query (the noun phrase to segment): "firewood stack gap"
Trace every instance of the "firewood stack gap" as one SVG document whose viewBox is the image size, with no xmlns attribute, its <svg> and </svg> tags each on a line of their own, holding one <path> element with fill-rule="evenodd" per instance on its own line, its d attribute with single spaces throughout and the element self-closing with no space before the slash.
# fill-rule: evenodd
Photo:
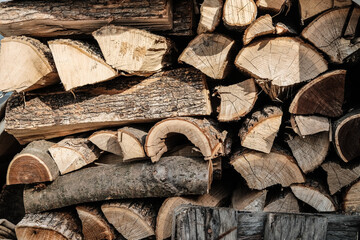
<svg viewBox="0 0 360 240">
<path fill-rule="evenodd" d="M 25 240 L 40 239 L 81 240 L 154 239 L 358 239 L 360 220 L 360 100 L 358 96 L 360 56 L 360 8 L 356 1 L 346 0 L 149 0 L 100 0 L 72 1 L 68 0 L 0 1 L 0 33 L 3 37 L 0 46 L 0 169 L 2 189 L 0 196 L 0 238 Z"/>
</svg>

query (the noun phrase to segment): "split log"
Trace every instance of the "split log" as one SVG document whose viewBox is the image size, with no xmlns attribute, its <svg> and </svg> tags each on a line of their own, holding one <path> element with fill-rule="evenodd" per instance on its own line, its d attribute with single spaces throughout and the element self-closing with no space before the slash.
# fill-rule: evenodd
<svg viewBox="0 0 360 240">
<path fill-rule="evenodd" d="M 173 50 L 173 43 L 165 37 L 153 34 L 144 30 L 120 26 L 109 25 L 101 28 L 93 33 L 94 38 L 96 39 L 100 47 L 106 62 L 116 69 L 130 74 L 147 76 L 159 71 L 165 67 L 171 65 L 172 61 L 171 55 Z"/>
<path fill-rule="evenodd" d="M 213 32 L 218 25 L 219 25 L 221 18 L 223 4 L 223 0 L 204 0 L 204 1 L 201 6 L 200 11 L 200 18 L 197 30 L 198 35 L 199 34 L 207 32 Z"/>
<path fill-rule="evenodd" d="M 120 2 L 116 2 L 108 0 L 104 0 L 100 2 L 96 0 L 84 1 L 57 1 L 39 0 L 36 5 L 31 1 L 12 2 L 0 3 L 0 33 L 5 36 L 16 35 L 27 35 L 41 37 L 52 37 L 68 35 L 90 34 L 101 27 L 110 23 L 114 24 L 154 30 L 167 30 L 172 28 L 172 13 L 171 2 L 166 0 L 140 1 L 125 0 Z"/>
<path fill-rule="evenodd" d="M 92 134 L 88 139 L 91 142 L 95 145 L 100 149 L 104 151 L 112 153 L 116 155 L 122 156 L 122 151 L 119 144 L 118 139 L 117 133 L 116 131 L 106 130 L 101 130 L 103 131 L 98 131 Z"/>
<path fill-rule="evenodd" d="M 257 37 L 261 36 L 275 33 L 275 27 L 273 26 L 272 17 L 268 14 L 261 16 L 251 23 L 247 28 L 244 33 L 243 37 L 243 41 L 244 45 L 248 45 L 251 41 Z"/>
<path fill-rule="evenodd" d="M 342 107 L 344 101 L 345 89 L 346 70 L 336 70 L 324 74 L 318 77 L 310 82 L 300 89 L 294 98 L 289 108 L 289 112 L 295 114 L 320 114 L 324 116 L 333 117 L 337 117 L 341 116 L 343 112 Z"/>
<path fill-rule="evenodd" d="M 54 62 L 49 48 L 36 39 L 21 36 L 19 37 L 8 37 L 1 40 L 0 65 L 1 65 L 0 72 L 0 91 L 8 92 L 13 91 L 21 92 L 24 91 L 28 91 L 57 83 L 59 80 L 58 75 L 56 71 Z"/>
<path fill-rule="evenodd" d="M 179 57 L 179 62 L 183 62 L 193 66 L 201 71 L 208 76 L 214 79 L 224 79 L 228 74 L 230 70 L 231 66 L 231 61 L 232 51 L 234 47 L 235 41 L 223 35 L 219 34 L 199 34 L 196 38 L 192 40 L 184 50 Z"/>
<path fill-rule="evenodd" d="M 221 132 L 214 121 L 206 119 L 184 118 L 169 118 L 155 124 L 148 133 L 145 144 L 145 150 L 148 156 L 151 158 L 152 162 L 157 162 L 165 152 L 173 146 L 177 145 L 176 141 L 179 140 L 178 136 L 183 135 L 193 144 L 199 149 L 206 160 L 217 158 L 216 157 L 225 155 L 226 151 L 226 146 L 225 142 L 227 137 L 227 132 L 225 131 Z"/>
<path fill-rule="evenodd" d="M 133 127 L 124 127 L 118 130 L 118 141 L 123 157 L 123 162 L 137 160 L 146 158 L 145 149 L 144 151 L 145 140 L 147 133 L 144 128 L 132 126 Z"/>
<path fill-rule="evenodd" d="M 57 166 L 59 170 L 62 175 L 76 170 L 81 168 L 86 165 L 91 163 L 96 160 L 97 160 L 100 155 L 100 153 L 98 149 L 90 143 L 88 141 L 86 138 L 65 138 L 56 144 L 52 146 L 48 149 Z"/>
<path fill-rule="evenodd" d="M 105 220 L 100 208 L 84 205 L 80 205 L 76 207 L 77 212 L 82 224 L 82 232 L 84 236 L 84 239 L 89 240 L 115 240 L 116 236 L 114 231 L 110 224 Z"/>
<path fill-rule="evenodd" d="M 111 223 L 120 234 L 127 239 L 137 240 L 149 237 L 155 235 L 155 231 L 156 211 L 154 205 L 150 202 L 142 200 L 126 200 L 124 201 L 111 202 L 102 204 L 101 209 L 105 216 L 108 222 Z"/>
<path fill-rule="evenodd" d="M 231 201 L 231 207 L 237 210 L 244 211 L 256 212 L 260 212 L 263 211 L 267 194 L 267 190 L 256 191 L 258 190 L 251 190 L 245 186 L 238 186 L 233 192 L 232 198 Z"/>
<path fill-rule="evenodd" d="M 334 132 L 333 141 L 336 150 L 338 154 L 344 162 L 350 162 L 348 161 L 359 159 L 360 155 L 360 145 L 359 147 L 360 141 L 359 133 L 360 125 L 360 109 L 351 112 L 347 114 L 338 120 L 333 124 L 333 134 Z"/>
<path fill-rule="evenodd" d="M 218 120 L 221 122 L 235 121 L 239 119 L 249 113 L 252 109 L 258 97 L 258 91 L 254 79 L 249 79 L 242 82 L 235 84 L 227 86 L 219 86 L 215 88 L 215 95 L 219 95 L 221 102 L 219 107 L 219 111 Z"/>
<path fill-rule="evenodd" d="M 103 128 L 141 122 L 148 122 L 168 117 L 181 116 L 202 116 L 211 114 L 211 106 L 205 76 L 193 69 L 181 68 L 160 73 L 144 80 L 137 78 L 127 78 L 122 81 L 111 81 L 111 83 L 100 83 L 95 86 L 85 87 L 79 90 L 75 90 L 76 100 L 71 93 L 59 92 L 53 88 L 50 92 L 35 94 L 27 97 L 25 106 L 22 95 L 16 95 L 9 100 L 6 116 L 6 130 L 17 138 L 21 143 L 42 139 L 46 139 Z"/>
<path fill-rule="evenodd" d="M 264 208 L 264 212 L 278 212 L 295 213 L 299 213 L 300 211 L 298 201 L 295 197 L 292 192 L 288 191 L 277 195 L 278 196 L 272 198 L 269 202 Z"/>
<path fill-rule="evenodd" d="M 341 8 L 339 9 L 333 9 L 328 11 L 324 13 L 318 17 L 313 21 L 302 31 L 301 35 L 315 45 L 319 49 L 328 55 L 331 61 L 335 63 L 341 64 L 345 58 L 360 49 L 360 42 L 355 44 L 351 44 L 350 39 L 345 39 L 342 35 L 344 26 L 346 22 L 347 16 L 350 8 Z M 360 8 L 356 7 L 353 12 L 345 32 L 345 36 L 350 35 L 354 35 L 358 20 L 360 16 Z"/>
<path fill-rule="evenodd" d="M 145 162 L 115 165 L 104 165 L 86 168 L 58 177 L 55 181 L 48 185 L 43 189 L 38 189 L 30 188 L 24 191 L 24 204 L 27 212 L 36 212 L 59 208 L 80 203 L 100 201 L 112 199 L 159 197 L 166 197 L 180 195 L 186 195 L 203 194 L 207 192 L 211 182 L 211 175 L 208 163 L 200 159 L 195 159 L 177 156 L 179 157 L 164 157 L 161 161 L 156 164 Z"/>
<path fill-rule="evenodd" d="M 323 132 L 313 135 L 309 135 L 304 137 L 296 136 L 287 142 L 299 166 L 305 174 L 311 172 L 321 165 L 325 159 L 328 153 L 330 145 L 329 132 Z"/>
<path fill-rule="evenodd" d="M 26 214 L 24 218 L 17 224 L 15 229 L 17 238 L 20 240 L 35 240 L 39 239 L 46 240 L 81 240 L 82 238 L 80 223 L 76 215 L 69 212 L 43 212 L 45 213 L 31 214 Z"/>
<path fill-rule="evenodd" d="M 283 9 L 285 4 L 286 4 L 287 0 L 257 0 L 256 3 L 256 4 L 260 10 L 271 12 L 278 13 Z"/>
<path fill-rule="evenodd" d="M 273 99 L 287 97 L 291 92 L 292 87 L 299 83 L 308 81 L 312 79 L 328 69 L 327 63 L 320 53 L 317 52 L 314 48 L 297 38 L 285 37 L 279 37 L 272 39 L 266 39 L 257 41 L 243 48 L 236 57 L 235 64 L 240 70 L 246 72 L 256 79 L 261 88 Z"/>
<path fill-rule="evenodd" d="M 291 125 L 295 133 L 296 133 L 301 136 L 313 135 L 322 132 L 329 132 L 330 130 L 330 123 L 328 118 L 319 116 L 311 115 L 312 116 L 298 115 L 291 115 L 290 119 Z"/>
<path fill-rule="evenodd" d="M 254 189 L 261 190 L 276 184 L 281 184 L 284 188 L 294 183 L 303 183 L 305 180 L 300 170 L 292 157 L 283 151 L 274 149 L 268 154 L 250 150 L 246 150 L 235 153 L 231 158 L 230 162 L 238 173 L 239 172 L 246 181 L 250 189 Z"/>
<path fill-rule="evenodd" d="M 1 239 L 12 239 L 16 240 L 17 238 L 16 239 L 15 229 L 15 225 L 7 220 L 5 219 L 0 219 L 0 235 Z"/>
<path fill-rule="evenodd" d="M 344 198 L 343 204 L 344 206 L 344 211 L 347 212 L 360 212 L 360 203 L 359 199 L 360 189 L 360 181 L 356 182 L 358 183 L 353 184 L 347 192 Z"/>
<path fill-rule="evenodd" d="M 242 30 L 256 19 L 257 12 L 257 8 L 255 2 L 252 0 L 226 0 L 224 5 L 223 12 L 223 21 L 225 26 L 231 29 Z"/>
<path fill-rule="evenodd" d="M 66 91 L 85 85 L 109 80 L 116 77 L 119 73 L 115 70 L 104 61 L 102 57 L 99 49 L 84 42 L 76 40 L 64 39 L 59 39 L 57 40 L 49 41 L 48 43 L 52 53 L 54 60 L 57 69 L 62 83 Z"/>
<path fill-rule="evenodd" d="M 254 112 L 251 117 L 247 118 L 244 122 L 239 132 L 239 136 L 241 140 L 241 145 L 247 148 L 252 149 L 266 153 L 270 153 L 276 136 L 279 130 L 281 124 L 282 118 L 283 113 L 280 108 L 273 106 L 268 106 L 259 111 Z"/>
<path fill-rule="evenodd" d="M 275 32 L 276 34 L 281 36 L 282 35 L 298 35 L 298 32 L 291 27 L 286 24 L 281 22 L 277 22 L 275 26 Z"/>
<path fill-rule="evenodd" d="M 15 156 L 8 167 L 6 183 L 7 185 L 20 184 L 27 184 L 43 182 L 54 181 L 59 175 L 59 169 L 56 163 L 53 159 L 48 152 L 49 148 L 54 145 L 54 143 L 42 140 L 43 141 L 36 141 L 29 144 L 20 153 Z"/>
</svg>

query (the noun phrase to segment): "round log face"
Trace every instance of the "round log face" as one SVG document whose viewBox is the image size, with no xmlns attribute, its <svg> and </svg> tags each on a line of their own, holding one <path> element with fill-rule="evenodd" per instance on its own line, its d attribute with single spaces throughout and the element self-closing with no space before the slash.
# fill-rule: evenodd
<svg viewBox="0 0 360 240">
<path fill-rule="evenodd" d="M 257 9 L 256 5 L 253 0 L 226 0 L 223 10 L 223 20 L 225 25 L 231 28 L 240 28 L 240 29 L 248 25 L 254 20 L 255 20 L 257 13 Z"/>
<path fill-rule="evenodd" d="M 344 210 L 347 212 L 360 212 L 360 202 L 359 198 L 360 192 L 360 182 L 358 182 L 351 186 L 351 187 L 346 194 L 345 198 L 344 199 Z"/>
<path fill-rule="evenodd" d="M 16 236 L 18 240 L 40 240 L 38 239 L 47 240 L 69 240 L 66 238 L 57 232 L 56 232 L 52 230 L 38 228 L 32 227 L 24 227 L 20 228 L 16 228 Z"/>
</svg>

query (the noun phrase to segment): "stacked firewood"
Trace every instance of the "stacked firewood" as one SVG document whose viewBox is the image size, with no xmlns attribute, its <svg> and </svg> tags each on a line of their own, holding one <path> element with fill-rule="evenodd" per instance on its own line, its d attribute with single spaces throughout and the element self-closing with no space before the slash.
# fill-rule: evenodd
<svg viewBox="0 0 360 240">
<path fill-rule="evenodd" d="M 242 211 L 286 213 L 317 212 L 347 213 L 360 212 L 360 109 L 356 91 L 358 77 L 355 73 L 360 61 L 360 8 L 349 0 L 308 1 L 304 0 L 206 0 L 202 1 L 184 0 L 117 1 L 103 0 L 71 1 L 26 0 L 0 3 L 0 33 L 6 37 L 1 41 L 0 62 L 0 91 L 14 93 L 1 107 L 7 104 L 0 130 L 0 153 L 12 161 L 0 160 L 6 172 L 6 186 L 0 199 L 0 218 L 5 218 L 11 208 L 11 187 L 24 186 L 23 203 L 25 214 L 8 219 L 17 223 L 15 230 L 17 239 L 118 239 L 169 238 L 178 223 L 172 224 L 175 209 L 184 204 L 212 207 L 226 206 Z M 19 151 L 17 142 L 24 146 Z M 16 154 L 7 149 L 17 149 Z"/>
</svg>

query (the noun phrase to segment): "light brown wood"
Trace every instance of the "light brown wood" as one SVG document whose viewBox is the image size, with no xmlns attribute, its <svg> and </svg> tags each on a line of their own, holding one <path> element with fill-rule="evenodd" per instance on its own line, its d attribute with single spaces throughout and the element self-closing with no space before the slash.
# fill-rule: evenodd
<svg viewBox="0 0 360 240">
<path fill-rule="evenodd" d="M 224 25 L 231 29 L 243 30 L 244 28 L 253 22 L 256 18 L 257 12 L 257 8 L 255 2 L 252 0 L 226 0 L 224 5 L 223 12 L 223 19 Z"/>
<path fill-rule="evenodd" d="M 233 49 L 235 41 L 230 38 L 220 34 L 204 34 L 199 35 L 189 43 L 179 57 L 179 62 L 183 62 L 193 66 L 201 71 L 208 76 L 214 79 L 224 79 L 228 74 L 231 66 L 230 61 L 231 61 L 230 57 Z"/>
<path fill-rule="evenodd" d="M 106 130 L 103 130 L 95 132 L 87 139 L 95 145 L 100 149 L 104 151 L 112 153 L 116 155 L 122 156 L 123 154 L 118 141 L 118 136 L 116 131 Z"/>
<path fill-rule="evenodd" d="M 290 121 L 293 129 L 298 135 L 303 136 L 311 135 L 326 131 L 329 132 L 330 130 L 330 123 L 328 118 L 319 116 L 311 115 L 310 116 L 306 115 L 291 115 Z"/>
<path fill-rule="evenodd" d="M 344 202 L 343 203 L 345 212 L 360 212 L 360 197 L 359 199 L 360 191 L 360 181 L 358 181 L 350 187 L 350 188 L 347 192 L 344 198 Z"/>
<path fill-rule="evenodd" d="M 275 26 L 275 33 L 280 36 L 285 35 L 298 35 L 297 31 L 292 28 L 288 25 L 284 23 L 281 22 L 277 22 Z"/>
<path fill-rule="evenodd" d="M 286 3 L 287 3 L 287 0 L 257 0 L 256 3 L 257 6 L 262 10 L 273 12 L 275 12 L 277 13 L 281 11 Z"/>
<path fill-rule="evenodd" d="M 221 100 L 218 112 L 219 112 L 218 119 L 221 122 L 226 122 L 239 120 L 242 117 L 249 113 L 252 109 L 258 97 L 258 91 L 254 79 L 249 79 L 242 82 L 235 84 L 227 86 L 219 86 L 215 88 L 215 95 L 219 96 Z"/>
<path fill-rule="evenodd" d="M 275 197 L 273 197 L 270 201 L 264 208 L 264 212 L 277 212 L 282 213 L 280 212 L 289 213 L 300 213 L 300 211 L 298 201 L 295 197 L 292 192 L 288 191 L 285 192 L 280 194 Z"/>
<path fill-rule="evenodd" d="M 219 25 L 221 18 L 222 11 L 223 5 L 223 0 L 203 0 L 205 1 L 201 4 L 200 13 L 200 18 L 197 30 L 198 35 L 199 34 L 207 32 L 213 32 L 218 25 Z"/>
<path fill-rule="evenodd" d="M 243 211 L 258 212 L 262 212 L 264 208 L 267 194 L 268 190 L 250 190 L 247 186 L 243 186 L 239 185 L 233 192 L 231 202 L 231 207 L 237 210 Z"/>
<path fill-rule="evenodd" d="M 144 149 L 145 139 L 147 134 L 147 130 L 144 128 L 136 126 L 130 126 L 128 127 L 124 127 L 119 129 L 117 134 L 118 136 L 118 142 L 120 146 L 123 157 L 123 162 L 138 160 L 146 158 L 145 150 Z"/>
<path fill-rule="evenodd" d="M 247 28 L 244 33 L 243 37 L 243 41 L 244 45 L 246 45 L 250 43 L 255 38 L 260 36 L 267 35 L 275 33 L 275 27 L 273 26 L 272 17 L 268 14 L 261 16 L 251 23 Z"/>
<path fill-rule="evenodd" d="M 49 48 L 38 40 L 23 36 L 18 37 L 9 37 L 1 39 L 0 64 L 1 65 L 0 72 L 0 91 L 8 92 L 13 91 L 21 92 L 24 91 L 28 91 L 57 83 L 59 80 L 58 75 L 56 71 L 54 62 Z"/>
<path fill-rule="evenodd" d="M 259 111 L 254 112 L 251 116 L 245 120 L 242 126 L 239 131 L 239 136 L 241 140 L 241 145 L 247 148 L 252 149 L 266 153 L 270 153 L 276 136 L 281 124 L 282 118 L 283 113 L 280 108 L 273 106 L 268 106 Z"/>
</svg>

